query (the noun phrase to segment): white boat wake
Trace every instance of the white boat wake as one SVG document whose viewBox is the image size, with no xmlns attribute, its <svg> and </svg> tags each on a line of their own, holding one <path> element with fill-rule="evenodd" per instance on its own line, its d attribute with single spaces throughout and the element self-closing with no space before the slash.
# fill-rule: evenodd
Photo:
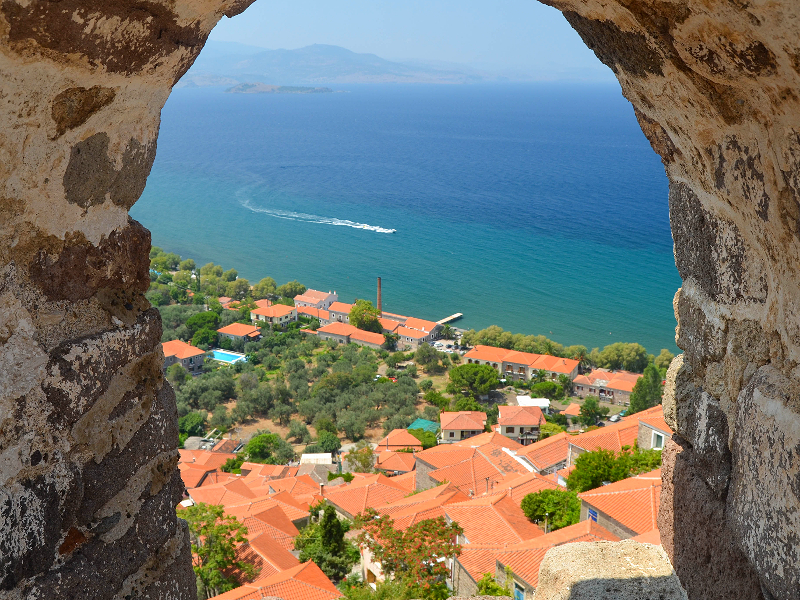
<svg viewBox="0 0 800 600">
<path fill-rule="evenodd" d="M 249 210 L 253 212 L 267 215 L 276 218 L 328 225 L 342 226 L 372 231 L 378 233 L 391 234 L 397 231 L 394 229 L 383 228 L 379 226 L 360 223 L 344 219 L 332 218 L 296 212 L 253 207 L 248 200 L 242 200 L 241 205 Z"/>
</svg>

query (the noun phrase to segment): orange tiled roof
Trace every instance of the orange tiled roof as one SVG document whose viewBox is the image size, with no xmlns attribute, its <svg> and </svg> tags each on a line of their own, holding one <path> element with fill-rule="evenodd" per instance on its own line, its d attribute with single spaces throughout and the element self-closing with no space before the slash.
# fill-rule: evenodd
<svg viewBox="0 0 800 600">
<path fill-rule="evenodd" d="M 299 533 L 298 529 L 286 514 L 279 503 L 274 502 L 269 506 L 259 506 L 255 508 L 251 505 L 245 505 L 230 507 L 226 507 L 226 513 L 236 517 L 248 530 L 247 538 L 251 539 L 263 533 L 267 533 L 272 540 L 286 550 L 294 550 L 294 539 Z"/>
<path fill-rule="evenodd" d="M 566 460 L 569 452 L 569 443 L 572 438 L 566 432 L 562 432 L 524 447 L 522 450 L 518 451 L 518 455 L 526 458 L 537 470 L 541 471 Z"/>
<path fill-rule="evenodd" d="M 640 543 L 645 543 L 662 546 L 659 529 L 655 528 L 640 535 L 635 536 L 631 539 Z"/>
<path fill-rule="evenodd" d="M 351 309 L 352 309 L 354 305 L 341 302 L 338 301 L 333 303 L 328 307 L 330 312 L 349 313 Z"/>
<path fill-rule="evenodd" d="M 502 348 L 498 348 L 492 346 L 476 345 L 464 355 L 464 358 L 489 362 L 503 363 L 505 357 L 514 351 Z M 540 355 L 532 355 L 537 357 Z"/>
<path fill-rule="evenodd" d="M 483 430 L 487 417 L 485 412 L 471 411 L 460 411 L 458 412 L 442 412 L 440 415 L 440 422 L 442 430 L 448 429 L 469 430 Z"/>
<path fill-rule="evenodd" d="M 587 451 L 605 450 L 609 450 L 617 452 L 621 451 L 623 446 L 633 446 L 638 437 L 638 420 L 628 420 L 604 426 L 598 429 L 574 436 L 570 440 L 570 444 Z"/>
<path fill-rule="evenodd" d="M 433 322 L 425 320 L 412 317 L 408 317 L 405 322 L 405 327 L 412 329 L 414 329 L 428 333 L 432 332 L 436 328 L 437 324 Z"/>
<path fill-rule="evenodd" d="M 465 501 L 470 499 L 466 496 L 459 492 L 453 484 L 448 482 L 442 485 L 433 487 L 423 491 L 406 496 L 376 509 L 379 513 L 392 515 L 406 510 L 410 507 L 426 502 L 432 499 L 452 498 L 455 493 L 455 501 Z"/>
<path fill-rule="evenodd" d="M 399 487 L 403 489 L 407 492 L 411 492 L 415 490 L 416 484 L 416 476 L 414 471 L 410 471 L 410 472 L 399 475 L 392 477 L 392 482 Z"/>
<path fill-rule="evenodd" d="M 253 583 L 244 585 L 217 596 L 213 600 L 257 600 L 267 597 L 274 597 L 289 600 L 333 600 L 343 596 L 321 569 L 312 562 L 308 562 L 277 573 Z"/>
<path fill-rule="evenodd" d="M 596 369 L 586 374 L 577 376 L 573 382 L 574 384 L 601 387 L 612 390 L 631 392 L 636 382 L 642 375 L 625 371 L 611 371 Z"/>
<path fill-rule="evenodd" d="M 490 490 L 490 494 L 504 494 L 510 498 L 520 507 L 522 499 L 527 495 L 547 489 L 562 490 L 560 486 L 544 476 L 534 472 L 517 476 L 511 475 L 494 486 L 494 490 Z"/>
<path fill-rule="evenodd" d="M 568 374 L 574 371 L 580 362 L 573 359 L 552 356 L 550 355 L 541 355 L 535 362 L 531 364 L 531 368 L 539 370 L 541 369 L 562 374 Z"/>
<path fill-rule="evenodd" d="M 301 507 L 287 492 L 275 493 L 277 494 L 260 495 L 235 505 L 226 506 L 226 512 L 240 516 L 249 515 L 254 516 L 277 505 L 286 515 L 293 522 L 309 518 L 309 512 Z"/>
<path fill-rule="evenodd" d="M 515 406 L 499 406 L 499 411 L 498 424 L 502 426 L 539 426 L 546 422 L 543 414 L 540 408 L 535 406 L 531 407 Z"/>
<path fill-rule="evenodd" d="M 580 414 L 581 405 L 576 403 L 570 403 L 567 408 L 560 412 L 566 416 L 575 417 Z"/>
<path fill-rule="evenodd" d="M 496 571 L 496 551 L 503 548 L 504 544 L 464 544 L 461 548 L 461 553 L 456 559 L 462 566 L 476 583 L 487 573 L 491 574 L 493 579 Z"/>
<path fill-rule="evenodd" d="M 300 562 L 290 551 L 280 545 L 268 533 L 264 532 L 253 537 L 246 543 L 240 545 L 237 549 L 237 560 L 251 564 L 256 568 L 257 573 L 251 581 L 256 582 L 267 578 L 275 574 L 298 566 Z M 249 579 L 239 569 L 225 572 L 232 575 L 242 584 Z"/>
<path fill-rule="evenodd" d="M 378 456 L 375 465 L 376 469 L 384 471 L 396 471 L 404 473 L 414 470 L 416 461 L 414 455 L 410 453 L 405 452 L 383 451 Z"/>
<path fill-rule="evenodd" d="M 217 332 L 241 337 L 257 335 L 261 332 L 257 327 L 240 323 L 233 323 L 225 327 L 218 329 Z"/>
<path fill-rule="evenodd" d="M 665 433 L 671 436 L 673 432 L 663 417 L 663 406 L 660 414 L 657 414 L 653 416 L 644 417 L 639 419 L 639 422 L 649 427 Z"/>
<path fill-rule="evenodd" d="M 199 356 L 205 354 L 205 352 L 181 340 L 171 340 L 173 341 L 163 342 L 162 346 L 165 357 L 173 356 L 180 360 Z"/>
<path fill-rule="evenodd" d="M 223 465 L 228 459 L 237 457 L 232 453 L 217 453 L 206 450 L 193 450 L 179 449 L 180 463 L 186 463 L 194 465 L 200 465 L 208 467 L 210 469 L 216 469 Z"/>
<path fill-rule="evenodd" d="M 325 496 L 326 500 L 351 517 L 355 517 L 369 507 L 376 508 L 402 498 L 407 494 L 407 490 L 392 481 L 393 478 L 389 478 L 381 474 L 364 477 L 359 481 L 355 480 L 348 485 L 338 486 L 326 491 Z"/>
<path fill-rule="evenodd" d="M 495 446 L 500 446 L 516 452 L 524 448 L 521 444 L 507 437 L 495 432 L 485 432 L 472 437 L 462 440 L 451 445 L 463 447 L 479 447 L 489 443 Z"/>
<path fill-rule="evenodd" d="M 359 330 L 356 327 L 349 324 L 337 321 L 331 323 L 317 329 L 317 333 L 326 333 L 334 335 L 351 336 L 355 332 Z"/>
<path fill-rule="evenodd" d="M 421 451 L 423 446 L 419 440 L 405 429 L 394 429 L 377 444 L 376 450 L 395 450 L 401 448 L 410 448 Z"/>
<path fill-rule="evenodd" d="M 215 472 L 215 469 L 210 469 L 204 466 L 187 463 L 179 463 L 178 466 L 184 486 L 187 489 L 198 487 L 202 481 L 206 478 L 207 474 Z"/>
<path fill-rule="evenodd" d="M 657 469 L 651 472 L 626 479 L 592 490 L 577 495 L 581 500 L 595 509 L 637 534 L 645 533 L 657 527 L 656 519 L 660 503 L 660 492 L 662 484 L 661 470 Z"/>
<path fill-rule="evenodd" d="M 544 531 L 528 519 L 514 501 L 504 495 L 497 495 L 474 499 L 464 502 L 446 505 L 444 509 L 449 520 L 456 522 L 463 528 L 465 538 L 471 543 L 481 544 L 516 543 L 544 535 Z"/>
<path fill-rule="evenodd" d="M 356 328 L 350 335 L 350 339 L 378 345 L 384 344 L 385 340 L 383 334 L 366 331 Z"/>
<path fill-rule="evenodd" d="M 379 321 L 384 330 L 391 332 L 395 331 L 398 327 L 403 326 L 401 322 L 387 318 L 380 317 Z"/>
<path fill-rule="evenodd" d="M 331 294 L 311 289 L 307 289 L 303 294 L 298 295 L 294 297 L 295 302 L 301 302 L 316 303 L 320 301 L 325 300 Z"/>
<path fill-rule="evenodd" d="M 508 546 L 493 553 L 496 560 L 500 563 L 502 568 L 509 566 L 515 575 L 534 588 L 538 585 L 538 576 L 540 564 L 548 550 L 553 547 L 569 543 L 592 541 L 619 541 L 618 537 L 592 521 L 585 521 L 535 538 L 531 540 Z"/>
<path fill-rule="evenodd" d="M 268 307 L 252 309 L 251 314 L 274 318 L 279 318 L 294 313 L 296 310 L 294 306 L 289 306 L 281 304 L 276 304 Z"/>
<path fill-rule="evenodd" d="M 233 480 L 189 490 L 189 494 L 192 500 L 196 503 L 216 504 L 226 506 L 234 506 L 255 498 L 254 492 L 240 479 Z"/>
<path fill-rule="evenodd" d="M 414 339 L 420 339 L 426 337 L 430 333 L 414 329 L 403 326 L 399 326 L 395 331 L 398 335 Z"/>
<path fill-rule="evenodd" d="M 282 492 L 286 492 L 296 499 L 301 497 L 308 496 L 319 492 L 319 483 L 308 475 L 301 475 L 299 476 L 270 480 L 267 485 L 273 493 Z"/>
<path fill-rule="evenodd" d="M 315 318 L 322 320 L 327 320 L 330 318 L 329 311 L 327 310 L 310 307 L 297 307 L 298 314 L 303 314 Z"/>
<path fill-rule="evenodd" d="M 206 476 L 202 481 L 201 484 L 195 487 L 201 487 L 213 485 L 230 481 L 237 479 L 241 479 L 239 475 L 216 470 L 208 472 Z"/>
<path fill-rule="evenodd" d="M 395 529 L 404 530 L 418 522 L 445 516 L 445 506 L 453 503 L 467 501 L 469 497 L 453 487 L 435 497 L 431 497 L 420 502 L 403 506 L 393 506 L 389 511 L 378 511 L 384 514 L 388 514 L 393 518 Z M 437 486 L 443 488 L 448 486 Z"/>
</svg>

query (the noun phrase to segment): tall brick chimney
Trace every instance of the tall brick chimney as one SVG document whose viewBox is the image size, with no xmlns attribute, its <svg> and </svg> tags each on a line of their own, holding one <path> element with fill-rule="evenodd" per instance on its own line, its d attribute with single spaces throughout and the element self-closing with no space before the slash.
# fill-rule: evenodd
<svg viewBox="0 0 800 600">
<path fill-rule="evenodd" d="M 381 279 L 379 276 L 377 279 L 377 308 L 380 314 L 382 311 L 382 296 L 381 283 Z"/>
</svg>

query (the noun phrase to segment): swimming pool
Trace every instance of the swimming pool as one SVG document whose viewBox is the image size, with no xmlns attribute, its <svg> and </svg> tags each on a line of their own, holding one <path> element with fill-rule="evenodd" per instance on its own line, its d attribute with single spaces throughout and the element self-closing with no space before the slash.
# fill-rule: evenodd
<svg viewBox="0 0 800 600">
<path fill-rule="evenodd" d="M 216 349 L 212 351 L 213 357 L 216 360 L 228 364 L 232 364 L 239 361 L 246 359 L 244 354 L 238 353 Z"/>
</svg>

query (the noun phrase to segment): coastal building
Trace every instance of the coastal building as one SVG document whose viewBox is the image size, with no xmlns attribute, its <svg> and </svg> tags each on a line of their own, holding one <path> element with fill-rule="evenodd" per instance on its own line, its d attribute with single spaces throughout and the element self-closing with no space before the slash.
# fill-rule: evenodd
<svg viewBox="0 0 800 600">
<path fill-rule="evenodd" d="M 574 403 L 570 403 L 567 408 L 561 411 L 561 414 L 565 415 L 567 419 L 568 430 L 577 430 L 580 426 L 579 420 L 581 405 Z"/>
<path fill-rule="evenodd" d="M 546 421 L 541 409 L 537 407 L 509 406 L 499 406 L 499 412 L 497 428 L 498 433 L 516 441 L 524 446 L 534 443 L 538 440 L 541 426 Z"/>
<path fill-rule="evenodd" d="M 385 340 L 384 335 L 361 330 L 347 323 L 335 321 L 319 328 L 316 332 L 320 340 L 333 340 L 341 344 L 345 344 L 352 343 L 373 348 L 374 349 L 380 349 Z"/>
<path fill-rule="evenodd" d="M 388 435 L 378 442 L 376 449 L 378 451 L 395 451 L 405 450 L 422 451 L 422 444 L 417 438 L 405 429 L 394 429 Z"/>
<path fill-rule="evenodd" d="M 662 483 L 661 470 L 657 470 L 629 478 L 578 494 L 581 504 L 580 521 L 594 521 L 621 539 L 626 539 L 649 532 L 657 528 L 656 518 L 659 510 Z"/>
<path fill-rule="evenodd" d="M 309 307 L 296 307 L 298 316 L 304 316 L 310 318 L 315 318 L 319 320 L 321 327 L 330 323 L 330 314 L 328 310 Z"/>
<path fill-rule="evenodd" d="M 353 304 L 348 304 L 337 301 L 328 306 L 329 316 L 329 322 L 332 323 L 337 322 L 349 324 L 349 316 L 350 312 L 353 307 Z"/>
<path fill-rule="evenodd" d="M 566 467 L 568 460 L 571 436 L 565 432 L 562 432 L 557 434 L 536 442 L 525 447 L 517 453 L 519 457 L 526 459 L 533 467 L 534 471 L 542 475 L 549 475 L 558 471 Z"/>
<path fill-rule="evenodd" d="M 461 441 L 480 434 L 484 432 L 487 417 L 485 412 L 471 411 L 460 411 L 458 412 L 441 412 L 440 417 L 441 430 L 440 439 L 440 443 L 452 443 Z"/>
<path fill-rule="evenodd" d="M 258 322 L 269 325 L 273 328 L 286 328 L 292 322 L 297 321 L 297 309 L 292 306 L 288 306 L 280 304 L 276 304 L 271 306 L 263 308 L 257 308 L 250 311 L 251 319 L 254 323 Z"/>
<path fill-rule="evenodd" d="M 631 393 L 635 384 L 642 375 L 622 370 L 616 371 L 611 371 L 604 369 L 595 369 L 588 373 L 573 378 L 573 390 L 576 395 L 584 399 L 587 395 L 597 396 L 600 400 L 619 405 L 629 405 Z"/>
<path fill-rule="evenodd" d="M 313 308 L 326 310 L 334 303 L 338 301 L 338 296 L 336 292 L 324 292 L 311 289 L 307 289 L 303 294 L 299 295 L 294 298 L 295 307 L 299 309 L 300 307 L 309 308 Z"/>
<path fill-rule="evenodd" d="M 639 425 L 637 441 L 639 449 L 644 450 L 651 449 L 662 450 L 667 439 L 672 437 L 673 432 L 665 420 L 663 414 L 663 406 L 659 406 L 655 411 L 642 411 L 648 413 L 643 415 L 641 414 L 632 415 L 631 418 L 639 416 Z"/>
<path fill-rule="evenodd" d="M 190 373 L 193 375 L 199 374 L 202 370 L 205 352 L 200 349 L 180 340 L 174 340 L 162 343 L 163 352 L 165 357 L 164 370 L 175 364 L 179 364 Z"/>
<path fill-rule="evenodd" d="M 219 340 L 220 339 L 228 339 L 232 341 L 240 340 L 243 341 L 255 341 L 261 338 L 261 332 L 256 326 L 239 323 L 233 323 L 217 330 Z"/>
<path fill-rule="evenodd" d="M 578 373 L 579 361 L 572 359 L 517 351 L 489 346 L 477 345 L 463 356 L 468 364 L 487 364 L 497 370 L 499 375 L 507 380 L 515 380 L 528 381 L 537 376 L 539 371 L 543 371 L 547 380 L 557 380 L 560 375 L 565 375 L 574 380 Z"/>
</svg>

